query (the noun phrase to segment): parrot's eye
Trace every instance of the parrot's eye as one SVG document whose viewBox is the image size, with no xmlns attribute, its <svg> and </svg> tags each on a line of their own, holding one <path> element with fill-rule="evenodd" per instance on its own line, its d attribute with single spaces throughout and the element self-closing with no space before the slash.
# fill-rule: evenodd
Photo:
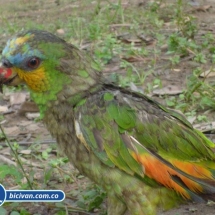
<svg viewBox="0 0 215 215">
<path fill-rule="evenodd" d="M 36 57 L 32 57 L 34 58 L 30 58 L 27 63 L 28 67 L 31 69 L 35 69 L 39 66 L 40 62 L 40 59 Z"/>
</svg>

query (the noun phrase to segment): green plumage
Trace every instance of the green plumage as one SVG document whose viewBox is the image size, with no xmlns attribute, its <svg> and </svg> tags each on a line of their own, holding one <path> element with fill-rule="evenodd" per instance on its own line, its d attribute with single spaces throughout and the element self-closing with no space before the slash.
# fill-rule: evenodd
<svg viewBox="0 0 215 215">
<path fill-rule="evenodd" d="M 30 57 L 28 53 L 37 53 L 41 63 L 37 68 L 44 68 L 46 78 L 46 90 L 39 92 L 34 91 L 26 78 L 25 82 L 31 90 L 32 97 L 39 106 L 43 120 L 50 132 L 56 139 L 61 149 L 69 158 L 79 171 L 101 186 L 107 191 L 108 199 L 108 215 L 123 215 L 128 211 L 133 215 L 155 215 L 158 207 L 167 209 L 181 202 L 181 196 L 197 201 L 204 201 L 200 194 L 208 194 L 213 200 L 215 191 L 215 156 L 212 150 L 214 144 L 204 136 L 201 132 L 194 130 L 192 126 L 183 116 L 176 112 L 168 109 L 144 95 L 126 90 L 106 82 L 96 64 L 88 55 L 69 44 L 47 32 L 39 31 L 31 31 L 26 34 L 33 35 L 30 39 L 11 52 L 8 45 L 3 52 L 3 57 L 12 62 L 14 54 L 20 52 L 21 56 L 14 68 L 25 68 L 25 58 Z M 26 33 L 21 33 L 16 38 L 23 37 Z M 31 72 L 23 70 L 26 76 Z M 34 73 L 40 72 L 35 68 Z"/>
</svg>

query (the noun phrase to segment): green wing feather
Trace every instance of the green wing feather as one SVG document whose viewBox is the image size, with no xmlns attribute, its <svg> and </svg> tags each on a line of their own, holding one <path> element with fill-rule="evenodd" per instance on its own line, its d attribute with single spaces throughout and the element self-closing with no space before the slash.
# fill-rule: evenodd
<svg viewBox="0 0 215 215">
<path fill-rule="evenodd" d="M 134 154 L 138 155 L 151 154 L 155 156 L 161 162 L 188 178 L 205 186 L 205 190 L 213 192 L 215 191 L 213 187 L 175 167 L 171 162 L 173 160 L 192 162 L 202 165 L 209 169 L 214 178 L 215 162 L 215 155 L 211 149 L 214 145 L 211 141 L 206 138 L 202 133 L 193 129 L 191 125 L 181 114 L 163 107 L 158 103 L 141 94 L 128 91 L 112 86 L 107 85 L 104 90 L 87 98 L 85 104 L 78 106 L 75 110 L 75 115 L 80 125 L 80 128 L 87 143 L 93 152 L 102 162 L 111 167 L 117 167 L 131 175 L 139 175 L 142 179 L 147 181 L 147 177 L 143 175 L 145 172 L 144 165 L 134 159 Z M 179 186 L 182 183 L 178 181 Z M 172 177 L 172 180 L 177 180 Z"/>
<path fill-rule="evenodd" d="M 89 99 L 87 101 L 84 105 L 77 107 L 76 112 L 77 119 L 79 119 L 80 127 L 83 133 L 83 135 L 90 147 L 95 154 L 102 162 L 111 167 L 117 166 L 119 168 L 132 175 L 137 174 L 142 176 L 144 175 L 143 168 L 131 155 L 126 145 L 124 144 L 123 137 L 120 133 L 120 127 L 116 122 L 122 125 L 125 123 L 127 129 L 135 127 L 134 119 L 133 123 L 126 119 L 120 116 L 124 110 L 119 112 L 118 108 L 110 101 L 105 100 L 105 93 L 102 95 L 96 96 Z"/>
</svg>

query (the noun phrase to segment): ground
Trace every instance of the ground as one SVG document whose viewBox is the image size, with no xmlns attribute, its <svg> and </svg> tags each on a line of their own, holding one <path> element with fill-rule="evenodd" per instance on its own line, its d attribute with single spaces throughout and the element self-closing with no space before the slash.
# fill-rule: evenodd
<svg viewBox="0 0 215 215">
<path fill-rule="evenodd" d="M 165 105 L 182 111 L 197 128 L 205 132 L 213 130 L 214 124 L 213 82 L 215 77 L 213 68 L 214 58 L 215 11 L 214 0 L 173 1 L 115 0 L 105 1 L 79 0 L 40 0 L 36 1 L 18 0 L 0 0 L 0 52 L 9 37 L 22 29 L 37 28 L 51 31 L 82 49 L 93 54 L 94 58 L 102 64 L 104 73 L 108 78 L 112 78 L 123 86 L 142 91 Z M 0 97 L 1 123 L 7 136 L 13 144 L 14 150 L 18 152 L 20 158 L 34 188 L 39 189 L 62 189 L 66 194 L 66 198 L 62 204 L 40 203 L 6 203 L 0 209 L 0 214 L 39 214 L 43 215 L 54 214 L 71 214 L 75 215 L 88 214 L 104 214 L 106 206 L 104 201 L 101 208 L 97 208 L 97 204 L 104 196 L 103 192 L 83 176 L 79 174 L 63 155 L 59 154 L 54 140 L 44 126 L 38 119 L 38 108 L 31 102 L 25 86 L 18 89 L 12 88 L 4 88 L 4 92 Z M 7 165 L 17 165 L 11 151 L 3 135 L 1 135 L 0 150 L 0 182 L 8 189 L 23 189 L 28 186 L 25 178 L 19 175 L 20 170 L 11 168 L 12 174 L 4 169 L 3 163 Z M 215 211 L 215 206 L 213 202 L 205 204 L 188 203 L 172 210 L 157 213 L 161 215 L 213 215 Z M 213 141 L 213 134 L 209 134 Z M 85 211 L 92 208 L 91 212 Z M 210 75 L 204 75 L 209 71 Z"/>
</svg>

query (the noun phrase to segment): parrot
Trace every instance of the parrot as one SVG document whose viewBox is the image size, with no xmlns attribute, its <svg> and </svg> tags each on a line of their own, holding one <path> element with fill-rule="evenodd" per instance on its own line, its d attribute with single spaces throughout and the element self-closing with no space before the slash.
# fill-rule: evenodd
<svg viewBox="0 0 215 215">
<path fill-rule="evenodd" d="M 9 39 L 3 49 L 0 62 L 0 85 L 16 86 L 25 84 L 30 91 L 31 99 L 39 106 L 40 117 L 51 134 L 56 140 L 59 148 L 70 160 L 80 173 L 84 175 L 104 189 L 107 195 L 107 215 L 122 215 L 126 214 L 137 215 L 155 215 L 160 210 L 166 210 L 188 201 L 200 203 L 209 200 L 215 200 L 215 144 L 202 133 L 194 128 L 182 114 L 177 111 L 167 108 L 151 98 L 139 92 L 135 92 L 129 89 L 121 87 L 106 78 L 102 73 L 100 66 L 89 53 L 76 47 L 57 36 L 47 31 L 34 29 L 21 31 Z"/>
</svg>

